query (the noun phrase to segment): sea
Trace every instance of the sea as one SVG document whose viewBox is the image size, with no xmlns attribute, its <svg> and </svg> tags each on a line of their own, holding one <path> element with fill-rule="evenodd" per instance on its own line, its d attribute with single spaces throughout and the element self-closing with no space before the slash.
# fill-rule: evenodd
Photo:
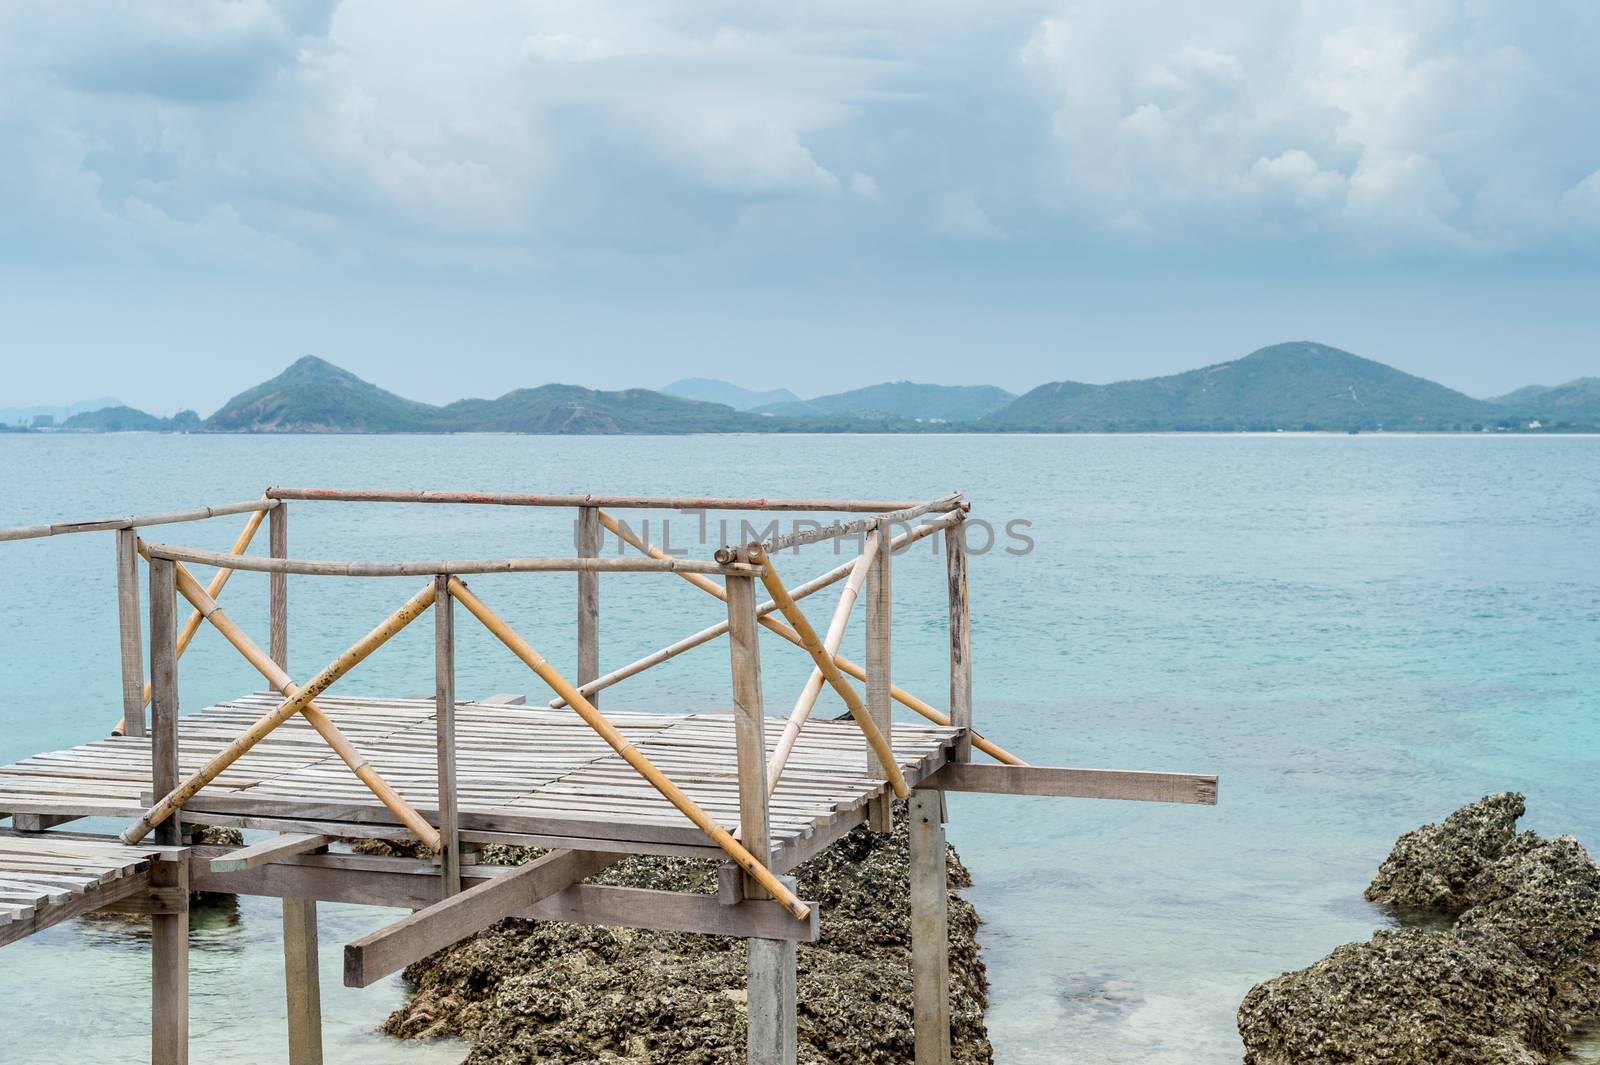
<svg viewBox="0 0 1600 1065">
<path fill-rule="evenodd" d="M 1489 793 L 1513 788 L 1528 796 L 1524 827 L 1600 845 L 1600 438 L 1474 435 L 689 436 L 685 437 L 0 435 L 0 526 L 166 510 L 251 498 L 269 484 L 611 494 L 929 498 L 960 488 L 973 502 L 971 585 L 976 726 L 1035 764 L 1217 773 L 1217 807 L 952 794 L 948 835 L 971 870 L 990 984 L 989 1031 L 999 1063 L 1237 1063 L 1236 1007 L 1250 986 L 1390 924 L 1361 892 L 1398 834 Z M 104 736 L 120 714 L 112 536 L 100 533 L 1 544 L 0 762 Z M 42 1065 L 147 1061 L 148 934 L 135 923 L 79 920 L 0 950 L 0 994 L 7 1006 L 0 1061 Z M 561 510 L 294 502 L 288 514 L 290 553 L 305 558 L 417 559 L 570 553 L 573 515 Z M 287 1060 L 276 903 L 244 898 L 197 911 L 191 949 L 194 1059 L 225 1065 Z M 340 985 L 340 945 L 395 918 L 395 911 L 325 905 L 320 933 L 329 1061 L 458 1063 L 464 1044 L 397 1044 L 376 1029 L 407 992 L 398 976 L 358 992 Z M 416 590 L 417 579 L 290 578 L 290 671 L 303 677 L 321 666 Z M 602 577 L 601 668 L 612 668 L 720 619 L 719 604 L 665 573 Z M 894 560 L 895 680 L 941 706 L 948 687 L 942 552 L 930 538 Z M 575 664 L 572 574 L 479 576 L 473 586 L 556 664 Z M 681 713 L 729 703 L 728 657 L 715 643 L 608 690 L 603 707 Z M 407 630 L 338 686 L 349 693 L 405 695 L 431 692 L 432 625 Z M 181 702 L 186 711 L 260 687 L 258 678 L 215 633 L 203 632 L 180 664 Z M 539 681 L 484 633 L 461 627 L 457 688 L 466 696 L 539 691 Z M 696 513 L 638 512 L 653 539 L 700 558 L 741 531 Z M 783 713 L 810 667 L 795 649 L 771 639 L 762 646 L 767 705 Z M 230 614 L 265 642 L 267 579 L 241 572 L 222 595 Z M 225 550 L 245 520 L 239 516 L 145 531 L 150 539 Z M 823 544 L 780 559 L 791 583 L 833 567 L 841 556 Z M 814 617 L 832 611 L 833 591 L 811 601 Z M 861 653 L 860 619 L 845 644 Z"/>
</svg>

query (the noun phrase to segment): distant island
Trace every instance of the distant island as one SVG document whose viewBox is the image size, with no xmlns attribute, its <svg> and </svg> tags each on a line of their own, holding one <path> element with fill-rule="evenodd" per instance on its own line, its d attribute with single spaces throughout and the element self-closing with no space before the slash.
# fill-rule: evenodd
<svg viewBox="0 0 1600 1065">
<path fill-rule="evenodd" d="M 494 399 L 465 399 L 439 406 L 403 398 L 315 356 L 304 356 L 276 377 L 237 395 L 206 419 L 189 410 L 165 419 L 121 404 L 75 413 L 51 429 L 86 432 L 146 431 L 222 433 L 433 433 L 628 434 L 882 432 L 1484 432 L 1600 432 L 1600 378 L 1586 377 L 1558 386 L 1529 386 L 1500 397 L 1481 400 L 1334 347 L 1303 341 L 1268 346 L 1241 358 L 1169 376 L 1099 385 L 1059 380 L 1017 396 L 993 386 L 951 386 L 897 381 L 803 401 L 790 391 L 754 392 L 726 382 L 694 377 L 657 389 L 606 391 L 556 384 L 516 390 Z"/>
</svg>

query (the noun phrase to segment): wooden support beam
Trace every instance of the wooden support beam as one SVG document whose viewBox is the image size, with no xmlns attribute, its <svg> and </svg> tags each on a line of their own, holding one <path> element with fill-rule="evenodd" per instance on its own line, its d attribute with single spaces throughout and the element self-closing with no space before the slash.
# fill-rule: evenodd
<svg viewBox="0 0 1600 1065">
<path fill-rule="evenodd" d="M 1067 797 L 1216 805 L 1218 780 L 1213 775 L 1034 766 L 1019 766 L 951 762 L 922 782 L 921 787 L 938 790 L 1031 796 Z"/>
<path fill-rule="evenodd" d="M 435 577 L 435 669 L 436 767 L 439 831 L 443 897 L 447 897 L 461 892 L 460 822 L 458 805 L 455 707 L 455 637 L 453 599 L 449 592 L 448 577 Z"/>
<path fill-rule="evenodd" d="M 577 630 L 578 648 L 577 681 L 580 687 L 599 678 L 599 572 L 581 570 L 577 575 Z M 577 510 L 576 549 L 579 557 L 599 558 L 603 543 L 599 507 L 583 506 Z M 590 701 L 598 707 L 598 692 L 590 694 Z"/>
<path fill-rule="evenodd" d="M 285 898 L 282 902 L 283 943 L 285 967 L 285 988 L 290 1065 L 323 1065 L 320 982 L 318 955 L 317 904 L 315 900 Z"/>
<path fill-rule="evenodd" d="M 221 856 L 211 859 L 209 868 L 212 873 L 235 872 L 256 867 L 289 856 L 317 851 L 326 848 L 331 840 L 327 835 L 287 833 L 251 845 L 230 851 Z"/>
<path fill-rule="evenodd" d="M 891 677 L 892 610 L 892 570 L 893 548 L 889 545 L 890 529 L 880 527 L 869 534 L 878 541 L 878 547 L 867 577 L 867 639 L 865 698 L 867 712 L 888 746 L 892 748 Z M 868 822 L 872 832 L 884 834 L 893 830 L 892 801 L 889 793 L 885 792 L 869 801 Z M 867 753 L 867 771 L 870 776 L 888 778 L 888 770 L 877 753 L 870 749 Z"/>
<path fill-rule="evenodd" d="M 187 1065 L 189 1058 L 189 978 L 188 945 L 189 922 L 188 899 L 188 861 L 161 862 L 154 863 L 149 874 L 151 889 L 173 889 L 182 903 L 181 911 L 173 914 L 157 914 L 151 918 L 152 953 L 152 1001 L 151 1058 L 153 1065 Z"/>
<path fill-rule="evenodd" d="M 510 872 L 474 886 L 345 946 L 344 985 L 364 988 L 384 976 L 518 912 L 621 860 L 618 854 L 563 850 L 549 853 Z"/>
<path fill-rule="evenodd" d="M 123 712 L 123 730 L 130 736 L 146 736 L 144 704 L 144 672 L 140 633 L 143 621 L 139 601 L 137 535 L 133 528 L 118 529 L 115 534 L 116 575 Z"/>
<path fill-rule="evenodd" d="M 967 730 L 959 740 L 955 752 L 955 761 L 970 762 L 973 739 L 971 731 L 973 725 L 969 585 L 963 522 L 959 520 L 945 529 L 948 593 L 950 684 L 950 725 Z M 1015 762 L 1015 758 L 1000 758 L 1006 762 Z"/>
<path fill-rule="evenodd" d="M 288 640 L 287 573 L 274 573 L 269 576 L 269 655 L 281 670 L 288 671 Z M 287 505 L 281 503 L 269 512 L 269 554 L 271 558 L 288 559 L 287 534 Z"/>
<path fill-rule="evenodd" d="M 913 791 L 909 804 L 909 866 L 914 1012 L 914 1065 L 951 1065 L 951 1023 L 946 848 L 943 824 L 942 793 L 922 788 Z"/>
<path fill-rule="evenodd" d="M 164 795 L 176 787 L 179 779 L 179 748 L 178 725 L 179 703 L 176 644 L 176 565 L 158 558 L 149 564 L 150 596 L 149 612 L 150 634 L 152 785 L 155 794 Z M 181 844 L 181 827 L 178 819 L 172 818 L 157 827 L 157 843 L 171 845 Z M 131 728 L 134 719 L 130 714 L 127 723 Z M 136 709 L 142 714 L 141 704 Z"/>
<path fill-rule="evenodd" d="M 771 855 L 762 680 L 754 578 L 746 577 L 727 577 L 726 582 L 737 776 L 739 792 L 740 840 L 752 854 L 765 864 Z M 771 897 L 747 872 L 744 876 L 743 897 L 757 899 Z"/>
</svg>

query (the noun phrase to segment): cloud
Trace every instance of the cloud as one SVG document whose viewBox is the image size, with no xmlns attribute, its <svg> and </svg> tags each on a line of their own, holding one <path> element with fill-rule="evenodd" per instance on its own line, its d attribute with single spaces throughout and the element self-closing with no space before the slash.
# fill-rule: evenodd
<svg viewBox="0 0 1600 1065">
<path fill-rule="evenodd" d="M 947 192 L 939 198 L 935 211 L 935 225 L 939 232 L 952 236 L 961 237 L 993 238 L 999 236 L 1000 232 L 978 201 L 975 190 L 968 188 Z"/>
</svg>

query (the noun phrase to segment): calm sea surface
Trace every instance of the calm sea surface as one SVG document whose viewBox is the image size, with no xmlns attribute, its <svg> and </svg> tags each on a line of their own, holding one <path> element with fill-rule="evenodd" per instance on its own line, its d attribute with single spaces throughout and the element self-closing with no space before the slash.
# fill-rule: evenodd
<svg viewBox="0 0 1600 1065">
<path fill-rule="evenodd" d="M 0 436 L 0 526 L 246 499 L 270 483 L 685 494 L 929 497 L 959 486 L 1001 531 L 995 548 L 971 566 L 978 726 L 1031 762 L 1217 773 L 1223 778 L 1218 808 L 953 795 L 950 836 L 973 871 L 993 994 L 988 1023 L 1000 1063 L 1238 1061 L 1232 1012 L 1250 985 L 1384 924 L 1359 894 L 1396 834 L 1494 789 L 1528 793 L 1528 827 L 1600 844 L 1594 785 L 1600 740 L 1600 438 L 1354 437 L 1149 437 L 235 438 L 131 436 Z M 0 545 L 0 581 L 11 609 L 0 626 L 0 761 L 103 736 L 119 714 L 111 536 L 95 534 Z M 38 1064 L 147 1061 L 148 952 L 136 927 L 77 921 L 0 951 L 0 996 L 8 1005 L 0 1060 Z M 191 954 L 195 1059 L 225 1065 L 285 1060 L 276 904 L 248 899 L 199 915 Z M 432 558 L 567 553 L 571 516 L 555 511 L 292 504 L 291 553 L 304 557 Z M 339 945 L 395 917 L 392 911 L 325 906 L 323 981 L 330 1061 L 458 1062 L 462 1047 L 397 1045 L 372 1032 L 404 993 L 398 979 L 358 992 L 340 986 Z M 628 660 L 719 619 L 719 605 L 667 575 L 611 575 L 602 582 L 602 667 Z M 292 578 L 291 669 L 301 676 L 320 666 L 410 594 L 419 581 Z M 896 561 L 895 679 L 944 705 L 943 561 L 928 540 Z M 575 660 L 571 575 L 477 577 L 474 586 L 559 664 Z M 608 691 L 606 707 L 682 712 L 728 701 L 727 652 L 715 644 Z M 410 694 L 431 691 L 432 625 L 407 631 L 344 682 L 352 693 Z M 182 702 L 189 710 L 260 686 L 246 664 L 208 631 L 182 660 Z M 458 689 L 465 695 L 536 690 L 537 679 L 470 624 L 461 637 Z M 783 711 L 810 663 L 776 641 L 764 646 L 768 704 Z M 240 573 L 224 594 L 229 610 L 264 642 L 266 579 Z M 243 521 L 232 518 L 159 530 L 158 538 L 224 550 Z M 791 581 L 835 565 L 826 545 L 782 562 Z M 704 554 L 695 517 L 656 514 L 671 519 L 671 543 Z M 1030 521 L 1031 554 L 1006 554 L 1005 522 Z"/>
</svg>

